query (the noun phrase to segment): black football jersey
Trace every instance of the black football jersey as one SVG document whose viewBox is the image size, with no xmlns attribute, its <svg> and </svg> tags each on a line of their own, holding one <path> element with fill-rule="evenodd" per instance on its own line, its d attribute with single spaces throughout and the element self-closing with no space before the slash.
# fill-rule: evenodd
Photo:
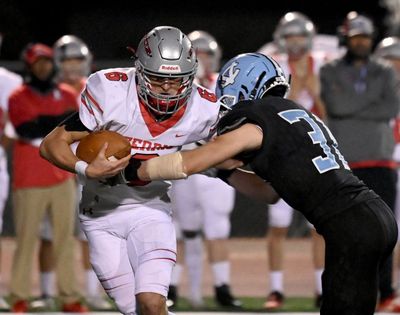
<svg viewBox="0 0 400 315">
<path fill-rule="evenodd" d="M 291 206 L 304 214 L 311 223 L 317 225 L 327 218 L 364 200 L 375 198 L 379 197 L 366 187 L 364 183 L 354 176 L 340 152 L 336 141 L 330 131 L 319 118 L 292 101 L 278 97 L 270 96 L 260 100 L 240 102 L 220 120 L 218 127 L 218 134 L 227 132 L 245 123 L 253 123 L 261 127 L 263 132 L 263 141 L 261 149 L 243 154 L 244 160 L 249 162 L 255 173 L 270 183 L 281 197 Z"/>
</svg>

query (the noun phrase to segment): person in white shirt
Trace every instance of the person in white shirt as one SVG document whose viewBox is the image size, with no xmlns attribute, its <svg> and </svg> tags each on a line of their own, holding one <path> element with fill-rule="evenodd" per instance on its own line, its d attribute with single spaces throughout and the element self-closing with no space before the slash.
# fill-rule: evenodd
<svg viewBox="0 0 400 315">
<path fill-rule="evenodd" d="M 22 78 L 21 76 L 6 69 L 7 68 L 0 67 L 0 232 L 2 231 L 3 223 L 3 214 L 9 194 L 9 177 L 7 163 L 6 149 L 9 143 L 9 139 L 12 135 L 13 131 L 12 125 L 8 121 L 7 115 L 8 109 L 8 101 L 9 97 L 14 90 L 22 84 Z M 6 300 L 0 294 L 0 310 L 8 310 L 10 307 Z M 11 136 L 9 131 L 6 135 L 6 129 L 11 128 Z"/>
</svg>

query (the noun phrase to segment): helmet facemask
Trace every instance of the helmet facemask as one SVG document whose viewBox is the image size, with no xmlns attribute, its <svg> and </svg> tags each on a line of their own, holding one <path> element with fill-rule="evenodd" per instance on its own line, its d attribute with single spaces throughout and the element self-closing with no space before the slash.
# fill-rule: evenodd
<svg viewBox="0 0 400 315">
<path fill-rule="evenodd" d="M 59 62 L 59 75 L 62 80 L 69 83 L 74 83 L 78 81 L 87 76 L 90 66 L 87 60 L 83 58 L 67 58 Z"/>
<path fill-rule="evenodd" d="M 152 111 L 158 115 L 171 115 L 187 104 L 192 88 L 193 81 L 196 71 L 196 66 L 191 72 L 184 74 L 172 74 L 154 73 L 147 70 L 137 60 L 136 65 L 139 90 L 139 95 L 142 100 Z M 158 93 L 154 91 L 157 86 L 161 86 L 166 81 L 172 85 L 179 85 L 176 95 L 172 95 L 162 92 Z M 159 83 L 155 82 L 159 81 Z"/>
<path fill-rule="evenodd" d="M 299 35 L 288 35 L 284 37 L 284 42 L 285 52 L 291 57 L 295 58 L 299 58 L 301 57 L 309 51 L 310 51 L 312 44 L 312 38 L 306 34 L 304 34 Z"/>
</svg>

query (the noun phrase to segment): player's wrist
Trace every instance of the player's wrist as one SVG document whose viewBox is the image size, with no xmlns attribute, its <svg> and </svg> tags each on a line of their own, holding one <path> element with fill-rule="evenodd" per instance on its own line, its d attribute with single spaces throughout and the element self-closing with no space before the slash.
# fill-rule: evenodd
<svg viewBox="0 0 400 315">
<path fill-rule="evenodd" d="M 75 167 L 74 168 L 78 178 L 79 183 L 83 184 L 86 180 L 88 178 L 87 174 L 87 170 L 89 165 L 88 163 L 82 160 L 80 160 L 75 163 Z"/>
<path fill-rule="evenodd" d="M 138 176 L 137 171 L 141 164 L 141 161 L 137 159 L 131 158 L 127 167 L 125 168 L 117 174 L 111 177 L 108 178 L 103 182 L 111 186 L 114 186 L 124 184 L 130 184 L 131 182 L 139 179 Z"/>
<path fill-rule="evenodd" d="M 130 182 L 139 179 L 138 174 L 138 170 L 141 165 L 142 161 L 141 160 L 132 158 L 129 162 L 128 166 L 122 171 L 123 176 L 126 182 Z"/>
<path fill-rule="evenodd" d="M 220 179 L 226 183 L 229 184 L 229 177 L 237 170 L 235 169 L 228 170 L 222 169 L 218 169 L 216 173 L 216 177 Z"/>
</svg>

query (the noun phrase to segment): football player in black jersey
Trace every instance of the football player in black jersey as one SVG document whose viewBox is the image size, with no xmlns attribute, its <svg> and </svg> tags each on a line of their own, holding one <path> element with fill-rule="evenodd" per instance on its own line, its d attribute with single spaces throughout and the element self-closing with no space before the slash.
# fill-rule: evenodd
<svg viewBox="0 0 400 315">
<path fill-rule="evenodd" d="M 249 163 L 257 176 L 241 170 L 221 171 L 219 175 L 240 191 L 269 202 L 274 202 L 280 196 L 290 205 L 304 214 L 326 241 L 325 268 L 322 278 L 323 286 L 323 298 L 321 314 L 366 315 L 374 313 L 377 297 L 378 267 L 392 251 L 397 239 L 397 225 L 392 212 L 379 196 L 353 175 L 340 151 L 332 134 L 322 121 L 302 107 L 284 97 L 289 85 L 279 65 L 272 59 L 261 54 L 250 53 L 236 56 L 224 66 L 218 79 L 217 94 L 231 108 L 221 119 L 218 126 L 218 137 L 200 148 L 155 158 L 144 162 L 136 172 L 127 172 L 126 176 L 138 176 L 141 180 L 178 179 L 205 170 L 220 163 L 223 167 L 233 168 Z"/>
</svg>

